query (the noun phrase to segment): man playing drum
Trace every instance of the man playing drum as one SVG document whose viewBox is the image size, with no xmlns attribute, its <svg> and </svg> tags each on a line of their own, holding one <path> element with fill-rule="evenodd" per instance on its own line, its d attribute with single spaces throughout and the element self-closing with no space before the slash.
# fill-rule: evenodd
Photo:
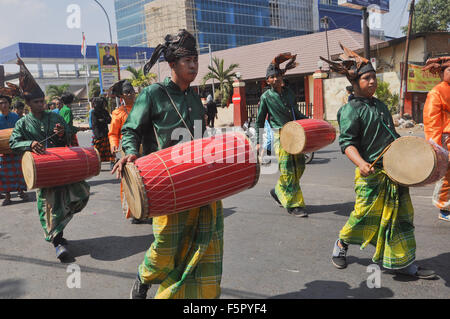
<svg viewBox="0 0 450 319">
<path fill-rule="evenodd" d="M 72 135 L 64 119 L 59 115 L 51 111 L 45 112 L 44 94 L 21 59 L 19 57 L 17 62 L 20 66 L 19 80 L 20 84 L 19 93 L 24 98 L 26 103 L 30 108 L 31 112 L 17 122 L 10 138 L 10 146 L 13 151 L 20 154 L 26 151 L 30 151 L 40 154 L 45 153 L 45 148 L 62 147 L 70 144 Z M 56 249 L 56 257 L 62 261 L 66 261 L 70 255 L 66 247 L 67 241 L 62 237 L 64 229 L 75 213 L 80 212 L 87 204 L 90 193 L 90 187 L 85 181 L 52 188 L 37 189 L 37 206 L 41 225 L 44 230 L 45 240 L 52 243 Z M 65 174 L 56 170 L 55 173 Z"/>
<path fill-rule="evenodd" d="M 4 206 L 11 204 L 11 192 L 17 191 L 21 199 L 26 200 L 29 198 L 25 192 L 26 187 L 21 168 L 21 156 L 16 154 L 0 154 L 0 198 L 5 198 L 1 205 Z M 2 90 L 11 90 L 8 88 L 0 88 L 0 130 L 3 130 L 13 128 L 19 119 L 19 115 L 10 111 L 11 97 L 7 95 L 2 95 Z"/>
<path fill-rule="evenodd" d="M 257 149 L 259 153 L 260 148 L 259 141 L 260 131 L 264 129 L 265 125 L 266 116 L 269 115 L 269 124 L 274 129 L 281 129 L 287 122 L 308 118 L 298 110 L 294 92 L 283 84 L 283 76 L 287 70 L 297 67 L 296 56 L 289 53 L 284 53 L 279 55 L 272 61 L 267 69 L 266 76 L 266 82 L 271 88 L 262 94 L 260 101 L 260 106 L 258 112 L 256 124 Z M 291 214 L 297 217 L 308 217 L 307 212 L 305 210 L 305 205 L 299 181 L 305 169 L 305 158 L 303 154 L 293 155 L 288 153 L 281 147 L 280 143 L 279 132 L 274 132 L 274 149 L 278 156 L 278 164 L 280 172 L 280 176 L 275 188 L 270 191 L 271 196 Z M 279 64 L 289 60 L 284 70 L 280 70 Z"/>
<path fill-rule="evenodd" d="M 219 297 L 222 272 L 223 248 L 223 220 L 222 201 L 217 201 L 205 206 L 174 214 L 153 218 L 153 232 L 155 239 L 138 269 L 138 275 L 129 296 L 134 299 L 145 299 L 150 286 L 155 283 L 160 285 L 155 298 L 185 298 L 194 299 Z M 180 30 L 179 34 L 165 36 L 165 43 L 157 46 L 150 60 L 143 68 L 146 75 L 159 58 L 163 54 L 171 69 L 171 78 L 166 78 L 163 83 L 152 84 L 144 89 L 138 97 L 122 129 L 123 150 L 126 155 L 116 165 L 113 171 L 122 176 L 123 166 L 136 160 L 139 154 L 139 146 L 142 142 L 144 155 L 172 146 L 181 141 L 171 139 L 172 132 L 178 128 L 184 128 L 193 135 L 194 125 L 200 125 L 203 133 L 205 131 L 204 118 L 205 112 L 200 98 L 190 86 L 198 72 L 198 55 L 196 47 L 196 40 L 187 30 Z"/>
<path fill-rule="evenodd" d="M 320 57 L 329 64 L 332 70 L 346 76 L 353 86 L 355 97 L 348 103 L 339 109 L 337 117 L 340 129 L 339 143 L 342 151 L 356 166 L 355 173 L 355 189 L 356 197 L 354 209 L 347 222 L 341 230 L 338 239 L 335 243 L 332 255 L 332 262 L 335 267 L 342 269 L 347 267 L 346 256 L 349 244 L 359 244 L 363 250 L 370 243 L 376 247 L 372 262 L 381 262 L 385 268 L 418 278 L 428 279 L 436 277 L 434 272 L 417 266 L 414 262 L 416 247 L 413 219 L 414 212 L 408 188 L 400 186 L 389 179 L 385 173 L 379 160 L 375 166 L 371 165 L 388 145 L 399 137 L 394 128 L 392 117 L 386 105 L 379 100 L 373 97 L 377 87 L 377 80 L 375 70 L 369 61 L 341 45 L 344 51 L 340 58 L 340 62 L 332 62 Z"/>
<path fill-rule="evenodd" d="M 423 118 L 425 138 L 433 140 L 434 142 L 448 150 L 450 143 L 450 56 L 429 59 L 426 64 L 423 70 L 427 70 L 434 74 L 439 74 L 442 82 L 433 88 L 428 94 L 426 102 L 424 106 L 423 114 Z M 433 195 L 433 204 L 440 209 L 438 218 L 445 221 L 450 221 L 450 169 L 448 169 L 446 174 L 436 185 Z"/>
</svg>

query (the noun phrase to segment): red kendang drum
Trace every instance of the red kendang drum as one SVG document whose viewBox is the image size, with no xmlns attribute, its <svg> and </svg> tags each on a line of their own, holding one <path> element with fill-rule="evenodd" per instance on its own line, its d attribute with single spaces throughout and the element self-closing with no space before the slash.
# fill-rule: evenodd
<svg viewBox="0 0 450 319">
<path fill-rule="evenodd" d="M 60 186 L 79 182 L 99 174 L 101 169 L 101 161 L 98 151 L 93 147 L 84 148 L 80 147 L 58 147 L 47 149 L 42 156 L 33 152 L 25 152 L 22 159 L 22 169 L 25 181 L 28 189 L 43 188 Z"/>
<path fill-rule="evenodd" d="M 176 213 L 203 206 L 253 187 L 257 183 L 259 176 L 259 166 L 255 151 L 246 136 L 242 133 L 235 132 L 196 140 L 179 144 L 147 155 L 136 160 L 133 164 L 129 163 L 125 166 L 123 174 L 123 183 L 125 196 L 131 212 L 135 218 L 140 219 Z"/>
<path fill-rule="evenodd" d="M 292 121 L 285 124 L 280 131 L 280 139 L 281 147 L 287 152 L 294 155 L 296 154 L 313 152 L 323 148 L 332 143 L 333 143 L 336 137 L 336 131 L 334 127 L 326 121 L 314 119 L 301 119 L 303 120 Z"/>
</svg>

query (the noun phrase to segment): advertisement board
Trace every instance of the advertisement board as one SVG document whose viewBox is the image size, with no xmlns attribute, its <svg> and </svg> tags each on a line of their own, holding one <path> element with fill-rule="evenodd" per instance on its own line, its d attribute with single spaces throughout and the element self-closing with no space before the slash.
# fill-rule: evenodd
<svg viewBox="0 0 450 319">
<path fill-rule="evenodd" d="M 117 44 L 103 43 L 97 43 L 96 48 L 97 48 L 97 52 L 99 71 L 99 78 L 100 82 L 101 94 L 103 94 L 115 83 L 120 80 L 120 74 L 118 54 L 118 48 Z"/>
<path fill-rule="evenodd" d="M 435 86 L 441 82 L 439 75 L 434 75 L 427 71 L 422 71 L 423 66 L 412 64 L 408 64 L 407 90 L 407 92 L 417 92 L 426 93 L 432 90 L 434 86 Z"/>
</svg>

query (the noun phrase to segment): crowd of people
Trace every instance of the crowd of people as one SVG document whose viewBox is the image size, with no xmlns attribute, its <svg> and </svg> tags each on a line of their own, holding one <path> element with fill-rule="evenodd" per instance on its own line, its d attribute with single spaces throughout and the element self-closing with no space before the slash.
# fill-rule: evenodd
<svg viewBox="0 0 450 319">
<path fill-rule="evenodd" d="M 325 60 L 333 71 L 346 76 L 351 85 L 347 89 L 351 95 L 347 103 L 340 108 L 337 116 L 340 130 L 339 143 L 341 150 L 355 166 L 355 207 L 334 242 L 330 260 L 337 269 L 347 268 L 347 254 L 350 245 L 375 246 L 373 261 L 382 263 L 384 268 L 417 278 L 430 279 L 436 276 L 433 270 L 423 268 L 416 263 L 416 245 L 414 229 L 414 211 L 408 188 L 392 181 L 386 174 L 381 163 L 373 164 L 385 148 L 399 137 L 387 106 L 374 96 L 377 85 L 376 73 L 370 61 L 342 46 L 344 52 L 337 61 Z M 102 162 L 110 162 L 111 172 L 121 179 L 126 164 L 135 162 L 138 158 L 180 143 L 171 136 L 174 129 L 185 128 L 194 136 L 194 121 L 201 121 L 203 133 L 208 125 L 213 128 L 218 109 L 211 95 L 207 97 L 206 108 L 191 85 L 198 73 L 198 54 L 195 37 L 184 29 L 177 34 L 167 35 L 164 42 L 157 46 L 143 72 L 148 73 L 162 54 L 170 67 L 172 75 L 160 83 L 155 83 L 143 89 L 138 96 L 130 82 L 123 80 L 112 86 L 108 93 L 109 97 L 117 97 L 122 102 L 111 114 L 106 110 L 107 100 L 103 97 L 93 98 L 88 124 L 92 130 L 92 144 L 99 152 Z M 144 299 L 151 285 L 159 285 L 155 298 L 216 298 L 220 296 L 223 261 L 224 227 L 223 205 L 221 199 L 203 206 L 175 214 L 153 217 L 153 231 L 154 239 L 140 264 L 129 297 Z M 0 129 L 14 128 L 9 143 L 14 154 L 0 156 L 0 191 L 6 197 L 3 206 L 11 202 L 11 192 L 18 192 L 20 197 L 26 199 L 25 189 L 19 166 L 21 154 L 28 150 L 42 155 L 47 148 L 79 145 L 75 134 L 82 129 L 74 126 L 70 105 L 73 101 L 73 94 L 66 94 L 53 100 L 46 106 L 43 93 L 19 57 L 20 81 L 16 94 L 23 97 L 31 112 L 23 117 L 23 105 L 14 105 L 18 113 L 9 112 L 12 96 L 0 90 Z M 89 200 L 89 184 L 84 181 L 68 185 L 39 189 L 37 195 L 39 217 L 46 240 L 55 246 L 57 259 L 63 260 L 69 256 L 68 242 L 63 236 L 63 230 L 74 214 L 82 210 Z M 284 74 L 297 66 L 296 55 L 284 53 L 273 58 L 266 70 L 266 81 L 269 87 L 261 97 L 256 123 L 257 134 L 269 124 L 271 129 L 279 129 L 289 122 L 307 118 L 297 109 L 294 92 L 286 86 L 283 79 Z M 441 75 L 442 82 L 429 94 L 424 111 L 425 136 L 444 148 L 450 143 L 450 56 L 428 60 L 425 70 Z M 308 217 L 307 208 L 299 182 L 306 167 L 304 154 L 291 155 L 281 147 L 279 134 L 275 133 L 272 140 L 277 157 L 280 175 L 274 188 L 268 190 L 269 195 L 292 216 L 304 218 Z M 450 201 L 450 172 L 437 184 L 433 202 L 440 209 L 439 216 L 441 220 L 449 221 Z M 126 203 L 121 185 L 122 208 L 128 218 L 133 217 Z M 258 135 L 256 151 L 261 151 Z M 284 68 L 279 65 L 288 62 Z"/>
</svg>

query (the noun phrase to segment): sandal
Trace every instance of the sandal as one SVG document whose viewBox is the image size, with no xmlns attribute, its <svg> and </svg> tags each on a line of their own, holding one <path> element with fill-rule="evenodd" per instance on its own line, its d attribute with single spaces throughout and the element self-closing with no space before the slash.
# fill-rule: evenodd
<svg viewBox="0 0 450 319">
<path fill-rule="evenodd" d="M 10 198 L 7 198 L 3 201 L 2 206 L 6 206 L 11 204 L 12 202 Z"/>
</svg>

